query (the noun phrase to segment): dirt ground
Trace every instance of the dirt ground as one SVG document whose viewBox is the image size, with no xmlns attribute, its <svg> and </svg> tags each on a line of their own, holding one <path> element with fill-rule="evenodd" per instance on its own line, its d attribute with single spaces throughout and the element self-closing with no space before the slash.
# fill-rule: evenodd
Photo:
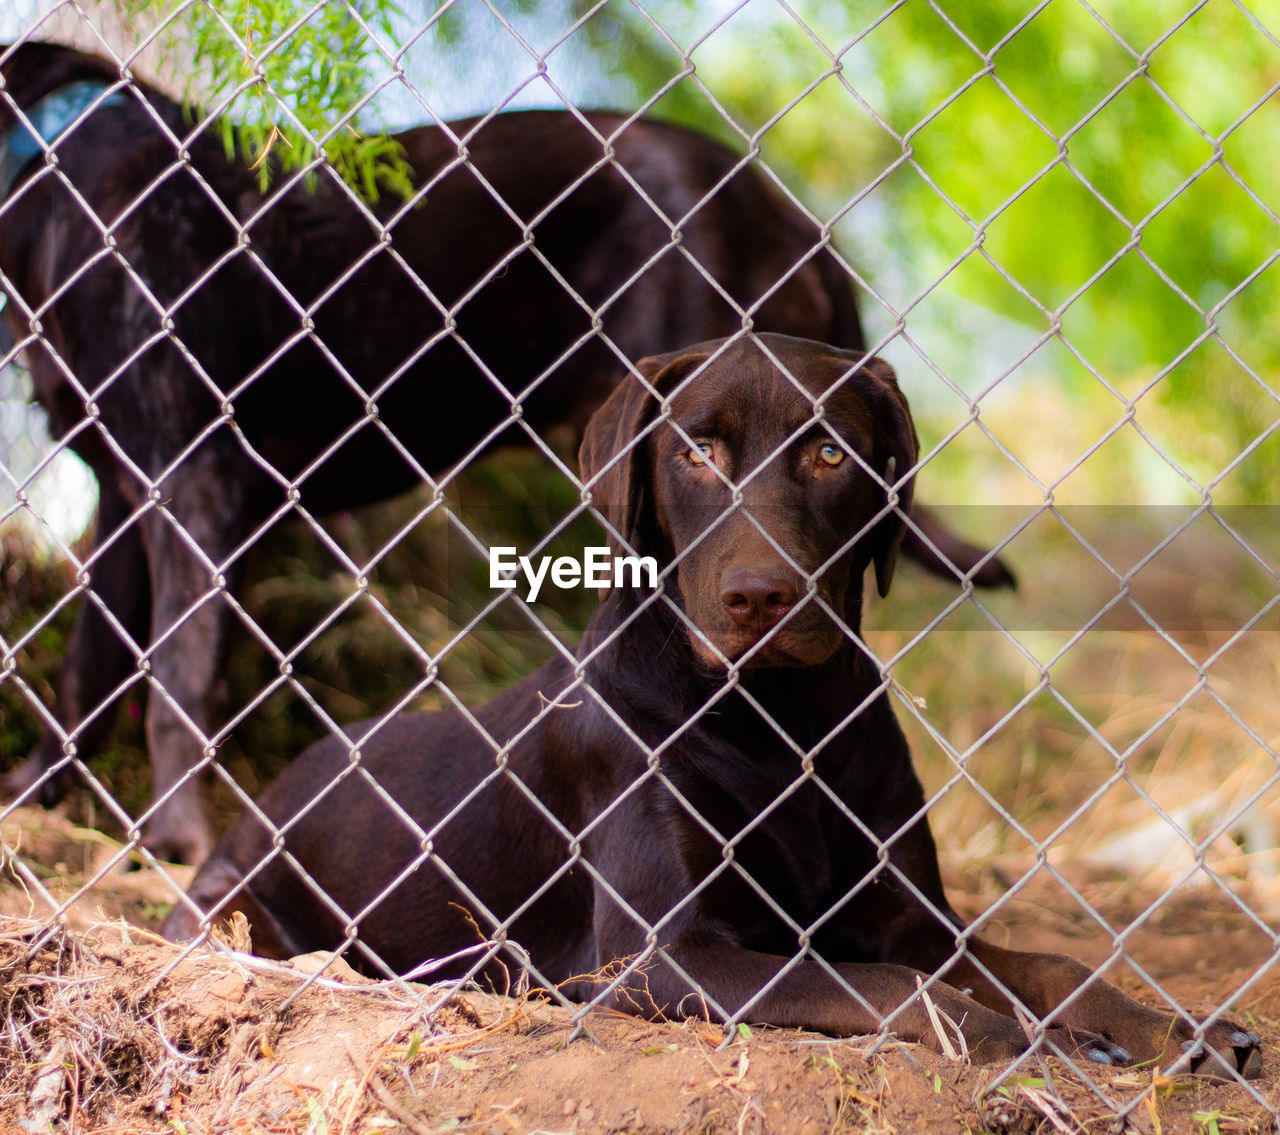
<svg viewBox="0 0 1280 1135">
<path fill-rule="evenodd" d="M 948 883 L 958 907 L 970 918 L 1006 894 L 986 934 L 1025 948 L 1063 950 L 1096 965 L 1106 962 L 1114 943 L 1087 906 L 1114 928 L 1138 925 L 1124 940 L 1128 956 L 1171 997 L 1202 1014 L 1224 1004 L 1263 1035 L 1267 1064 L 1263 1076 L 1248 1087 L 1189 1076 L 1165 1078 L 1150 1070 L 1086 1069 L 1091 1084 L 1055 1058 L 1031 1058 L 1016 1069 L 972 1065 L 891 1040 L 835 1041 L 817 1034 L 752 1027 L 727 1040 L 719 1028 L 703 1023 L 655 1024 L 608 1012 L 591 1012 L 577 1040 L 570 1010 L 536 998 L 510 999 L 475 991 L 453 996 L 429 1016 L 446 992 L 368 981 L 337 962 L 299 991 L 326 958 L 304 957 L 285 967 L 203 949 L 186 956 L 153 933 L 188 869 L 120 871 L 118 845 L 53 813 L 18 808 L 0 826 L 6 853 L 0 897 L 0 1132 L 266 1132 L 330 1135 L 382 1132 L 733 1133 L 916 1132 L 1181 1132 L 1272 1131 L 1280 1104 L 1274 1050 L 1280 1039 L 1280 975 L 1273 936 L 1250 910 L 1263 901 L 1243 889 L 1183 888 L 1166 895 L 1059 868 L 1078 900 L 1047 870 L 1017 883 L 1028 864 L 993 862 L 953 871 Z M 1130 992 L 1159 1000 L 1127 965 L 1111 975 Z M 58 926 L 47 911 L 72 899 Z"/>
</svg>

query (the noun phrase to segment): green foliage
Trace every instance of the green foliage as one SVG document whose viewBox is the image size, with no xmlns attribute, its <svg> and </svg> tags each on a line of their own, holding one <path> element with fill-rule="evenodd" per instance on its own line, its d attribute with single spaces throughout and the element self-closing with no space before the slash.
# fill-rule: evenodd
<svg viewBox="0 0 1280 1135">
<path fill-rule="evenodd" d="M 14 649 L 14 676 L 21 680 L 0 680 L 0 772 L 16 767 L 34 746 L 46 727 L 36 699 L 46 708 L 53 706 L 55 682 L 67 648 L 78 604 L 64 602 L 75 589 L 74 569 L 68 561 L 47 555 L 22 525 L 12 522 L 0 525 L 0 632 L 4 645 Z M 123 698 L 109 747 L 94 763 L 94 770 L 112 796 L 135 816 L 145 807 L 148 794 L 148 772 L 141 719 L 142 713 L 141 689 L 137 686 Z M 89 793 L 78 795 L 75 815 L 80 822 L 112 825 L 110 816 L 94 816 L 94 797 Z M 87 554 L 87 544 L 77 550 Z"/>
<path fill-rule="evenodd" d="M 1145 5 L 1084 5 L 1057 0 L 1041 8 L 1027 0 L 936 5 L 910 0 L 888 12 L 882 4 L 814 4 L 802 12 L 809 30 L 832 51 L 829 57 L 785 14 L 751 26 L 736 17 L 698 48 L 699 74 L 738 122 L 761 136 L 765 157 L 823 218 L 841 218 L 841 241 L 855 264 L 866 264 L 866 233 L 893 258 L 871 281 L 884 305 L 863 303 L 873 332 L 892 328 L 904 313 L 908 335 L 937 337 L 944 352 L 974 333 L 949 319 L 948 297 L 979 305 L 1045 336 L 1059 328 L 1069 348 L 1046 376 L 1044 352 L 1019 369 L 1018 378 L 1053 378 L 1079 398 L 1108 400 L 1123 415 L 1122 398 L 1153 398 L 1183 417 L 1180 432 L 1223 440 L 1234 458 L 1274 423 L 1277 401 L 1265 385 L 1280 365 L 1280 269 L 1268 262 L 1280 244 L 1280 173 L 1271 157 L 1280 108 L 1272 96 L 1280 55 L 1276 41 L 1238 5 L 1157 0 Z M 1223 500 L 1267 501 L 1274 492 L 1274 454 L 1257 454 L 1233 469 L 1214 495 Z M 994 365 L 981 382 L 948 372 L 951 379 L 975 393 L 1003 371 Z M 993 352 L 979 342 L 970 352 L 980 358 Z"/>
<path fill-rule="evenodd" d="M 228 156 L 238 151 L 252 164 L 265 191 L 275 171 L 313 170 L 320 154 L 369 201 L 376 201 L 384 189 L 406 198 L 412 193 L 412 173 L 401 146 L 383 134 L 364 134 L 359 116 L 375 87 L 391 75 L 397 44 L 395 23 L 400 11 L 388 0 L 330 0 L 316 4 L 292 0 L 206 0 L 182 6 L 168 16 L 168 34 L 181 37 L 197 65 L 189 93 L 208 105 L 226 108 L 218 123 Z M 127 10 L 136 15 L 160 6 L 165 0 L 125 0 Z"/>
<path fill-rule="evenodd" d="M 16 658 L 15 673 L 36 696 L 51 705 L 53 692 L 52 677 L 66 647 L 72 616 L 68 607 L 49 617 L 65 594 L 74 587 L 74 572 L 66 562 L 39 556 L 16 523 L 0 527 L 0 627 L 6 647 L 30 636 Z M 40 726 L 35 707 L 16 681 L 0 681 L 0 756 L 11 758 L 4 763 L 9 768 L 35 744 Z M 44 622 L 32 635 L 33 624 L 43 616 Z"/>
</svg>

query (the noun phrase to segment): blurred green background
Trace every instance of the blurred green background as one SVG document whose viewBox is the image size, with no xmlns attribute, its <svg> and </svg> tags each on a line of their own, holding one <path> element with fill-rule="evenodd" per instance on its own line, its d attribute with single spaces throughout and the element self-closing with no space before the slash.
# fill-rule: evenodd
<svg viewBox="0 0 1280 1135">
<path fill-rule="evenodd" d="M 748 152 L 832 231 L 856 275 L 869 340 L 894 364 L 912 401 L 927 456 L 918 490 L 974 539 L 1005 545 L 1021 592 L 957 603 L 954 589 L 904 570 L 889 600 L 871 606 L 869 640 L 912 696 L 901 703 L 930 784 L 943 785 L 960 767 L 1007 807 L 1039 792 L 1047 816 L 1060 814 L 1057 791 L 1025 787 L 1068 767 L 1082 778 L 1076 801 L 1119 767 L 1137 774 L 1175 759 L 1233 768 L 1267 754 L 1280 726 L 1261 690 L 1204 698 L 1224 666 L 1271 676 L 1277 587 L 1270 512 L 1257 512 L 1245 543 L 1209 517 L 1141 568 L 1147 604 L 1166 633 L 1089 628 L 1089 619 L 1191 507 L 1275 505 L 1280 207 L 1279 2 L 1021 0 L 775 3 L 460 3 L 388 18 L 417 97 L 390 83 L 391 66 L 355 20 L 326 43 L 376 96 L 359 114 L 366 129 L 524 105 L 623 106 L 692 125 Z M 297 679 L 341 722 L 396 706 L 438 660 L 443 683 L 465 702 L 478 702 L 577 637 L 595 598 L 549 591 L 533 618 L 508 601 L 474 621 L 490 598 L 479 562 L 418 499 L 325 521 L 329 533 L 359 564 L 378 559 L 370 595 L 330 621 L 355 584 L 317 539 L 295 526 L 259 551 L 247 606 L 286 649 L 318 632 L 298 657 Z M 50 614 L 71 578 L 59 556 L 42 552 L 27 513 L 4 520 L 0 635 L 9 645 L 38 627 L 16 656 L 29 688 L 46 698 L 68 613 Z M 530 546 L 573 506 L 577 494 L 535 454 L 496 454 L 467 473 L 450 504 L 486 540 Z M 256 701 L 269 667 L 246 641 L 233 662 L 233 703 L 252 710 L 223 749 L 224 762 L 252 789 L 325 727 L 288 688 Z M 216 12 L 266 43 L 303 7 L 288 0 L 229 0 L 188 10 L 196 20 Z M 0 680 L 0 754 L 13 762 L 29 748 L 37 725 L 28 695 Z M 1100 563 L 1044 505 L 1151 507 L 1150 517 L 1095 524 Z M 146 789 L 134 706 L 103 775 L 136 806 Z M 274 59 L 289 99 L 341 99 L 321 71 L 302 67 L 286 41 Z M 155 57 L 179 73 L 191 50 L 236 52 L 217 25 L 193 41 L 174 23 Z M 169 6 L 140 3 L 109 21 L 115 37 L 140 36 Z M 271 106 L 243 95 L 230 109 L 242 124 L 269 126 Z M 194 95 L 215 69 L 196 61 Z M 576 550 L 587 536 L 575 528 L 561 545 Z M 448 700 L 430 688 L 416 702 Z"/>
</svg>

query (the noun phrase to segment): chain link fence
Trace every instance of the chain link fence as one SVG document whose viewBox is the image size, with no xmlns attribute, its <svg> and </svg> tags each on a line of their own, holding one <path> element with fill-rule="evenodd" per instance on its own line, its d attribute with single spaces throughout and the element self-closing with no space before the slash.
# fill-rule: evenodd
<svg viewBox="0 0 1280 1135">
<path fill-rule="evenodd" d="M 371 199 L 318 159 L 261 185 L 243 157 L 226 158 L 216 120 L 237 111 L 240 88 L 193 112 L 140 77 L 174 67 L 171 31 L 68 2 L 21 14 L 0 60 L 0 277 L 10 332 L 5 391 L 29 382 L 53 429 L 14 393 L 0 403 L 3 812 L 6 916 L 20 917 L 23 966 L 102 907 L 158 931 L 165 910 L 198 941 L 162 962 L 155 984 L 179 975 L 203 943 L 276 956 L 323 952 L 282 997 L 282 1013 L 352 964 L 376 978 L 399 1020 L 427 1030 L 466 988 L 540 989 L 578 1035 L 608 1006 L 711 1018 L 726 1045 L 764 1023 L 822 1025 L 793 1006 L 828 987 L 873 1019 L 872 1056 L 926 1012 L 928 1045 L 963 1058 L 965 1022 L 947 1020 L 947 980 L 994 987 L 1014 1002 L 1029 1048 L 983 1086 L 1055 1128 L 1159 1130 L 1161 1102 L 1207 1043 L 1244 1054 L 1189 1124 L 1276 1122 L 1274 1075 L 1245 1063 L 1256 1029 L 1269 1066 L 1276 938 L 1275 512 L 1270 508 L 1277 418 L 1271 300 L 1279 218 L 1269 141 L 1280 47 L 1276 12 L 1232 0 L 1115 11 L 1075 1 L 973 8 L 910 1 L 852 9 L 752 2 L 711 6 L 451 4 L 380 27 L 354 6 L 374 80 L 368 103 L 385 122 L 426 124 L 402 137 L 415 188 Z M 1081 1057 L 975 940 L 1073 955 L 1193 1029 L 1178 1059 L 1122 1071 Z M 843 963 L 884 960 L 892 916 L 909 908 L 950 942 L 934 974 L 888 1009 Z M 924 789 L 893 805 L 861 799 L 828 754 L 897 752 L 886 705 L 903 725 Z M 679 934 L 710 909 L 774 959 L 717 984 Z M 812 484 L 838 470 L 863 486 L 855 522 L 823 544 L 824 506 L 789 494 L 800 449 Z M 577 746 L 602 744 L 558 722 L 577 714 L 598 724 L 617 770 L 567 789 Z M 886 447 L 885 377 L 874 357 L 893 363 L 922 442 Z M 653 584 L 595 595 L 606 553 L 654 560 Z M 815 720 L 804 683 L 838 655 L 858 679 Z M 323 2 L 265 45 L 223 17 L 220 31 L 249 59 L 286 51 Z M 53 1122 L 64 1085 L 33 1075 L 20 1088 L 24 1123 Z M 765 774 L 743 777 L 714 750 L 742 718 Z M 658 459 L 670 449 L 723 506 L 689 505 Z M 99 483 L 95 535 L 78 536 L 86 487 L 59 465 L 74 451 Z M 917 857 L 928 816 L 962 930 Z M 55 1048 L 14 1027 L 11 1041 L 30 1069 L 69 1060 Z M 850 600 L 830 581 L 874 563 L 882 595 Z M 101 832 L 72 870 L 56 815 Z M 807 627 L 830 648 L 758 668 Z M 704 758 L 727 801 L 691 791 L 686 769 Z M 248 919 L 211 929 L 206 908 L 229 898 Z M 190 1077 L 192 1061 L 165 1039 L 158 1065 Z M 1045 1055 L 1064 1057 L 1078 1097 L 1057 1088 Z M 774 332 L 830 344 L 829 355 L 798 354 Z M 483 56 L 484 94 L 456 60 Z M 690 416 L 717 381 L 729 402 Z M 897 525 L 908 557 L 890 593 Z M 680 649 L 702 661 L 670 674 Z"/>
</svg>

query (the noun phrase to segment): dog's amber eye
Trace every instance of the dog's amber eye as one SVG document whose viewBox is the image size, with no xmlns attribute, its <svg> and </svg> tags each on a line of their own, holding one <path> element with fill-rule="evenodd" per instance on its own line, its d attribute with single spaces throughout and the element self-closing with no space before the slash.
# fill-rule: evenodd
<svg viewBox="0 0 1280 1135">
<path fill-rule="evenodd" d="M 696 442 L 693 448 L 689 450 L 687 456 L 691 463 L 699 465 L 709 462 L 714 463 L 715 457 L 713 442 Z"/>
<path fill-rule="evenodd" d="M 819 451 L 820 460 L 825 464 L 832 467 L 837 466 L 844 460 L 845 454 L 839 445 L 832 443 L 828 443 L 823 445 Z"/>
</svg>

